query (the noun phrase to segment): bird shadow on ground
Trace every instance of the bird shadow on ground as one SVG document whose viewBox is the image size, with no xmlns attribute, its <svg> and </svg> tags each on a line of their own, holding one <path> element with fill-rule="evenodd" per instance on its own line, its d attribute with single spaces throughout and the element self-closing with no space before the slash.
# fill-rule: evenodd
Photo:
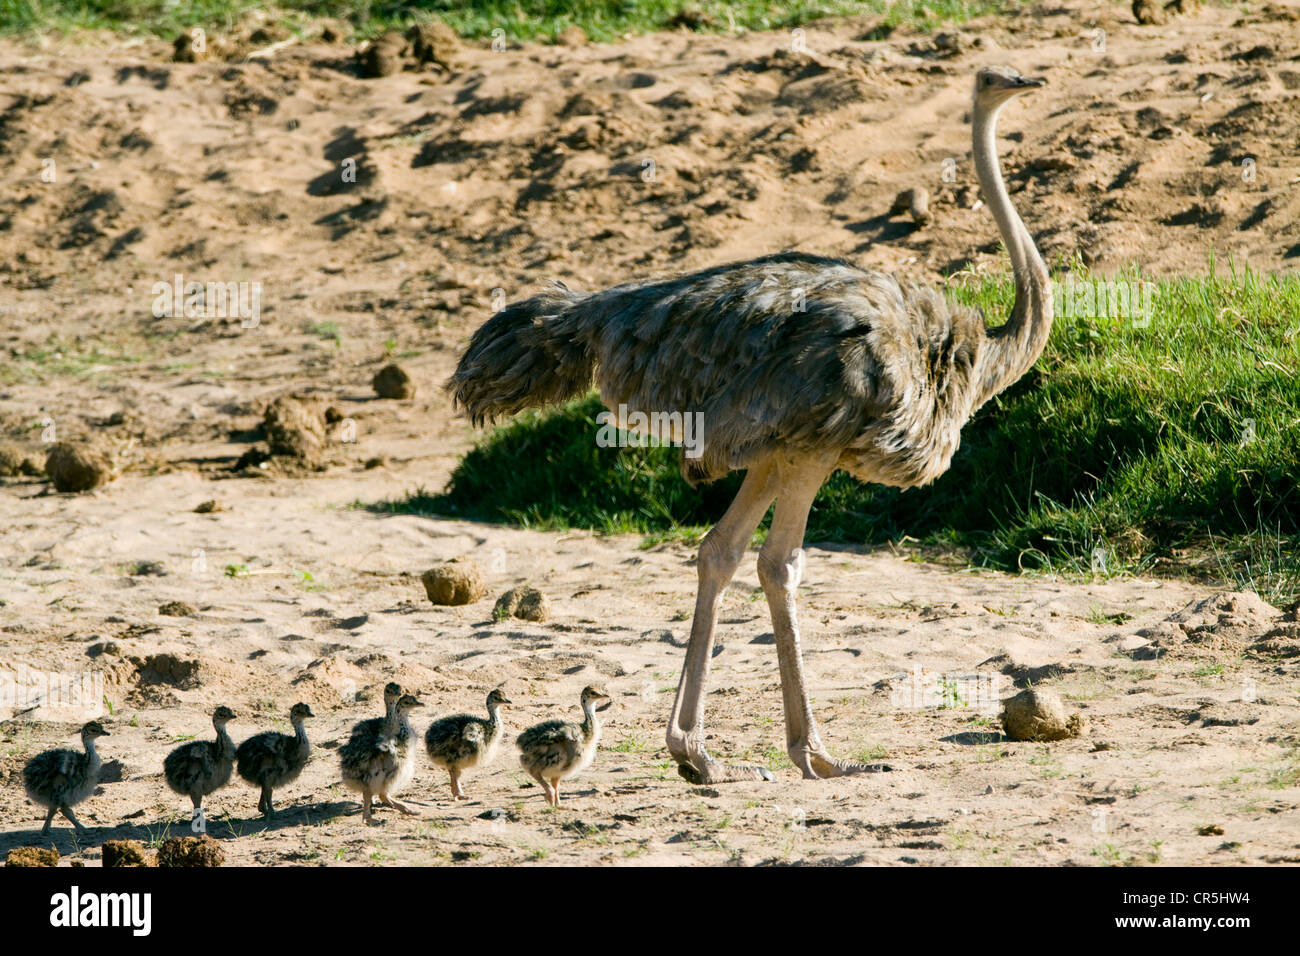
<svg viewBox="0 0 1300 956">
<path fill-rule="evenodd" d="M 869 237 L 853 249 L 853 253 L 859 253 L 877 244 L 897 241 L 918 231 L 919 227 L 914 223 L 894 218 L 890 215 L 883 214 L 846 226 L 847 230 L 856 234 L 865 234 Z"/>
<path fill-rule="evenodd" d="M 88 826 L 86 833 L 78 834 L 68 826 L 56 826 L 43 837 L 39 827 L 0 833 L 0 856 L 7 854 L 11 849 L 28 846 L 53 847 L 63 855 L 73 854 L 89 848 L 96 847 L 109 840 L 133 840 L 149 846 L 174 837 L 196 836 L 189 819 L 179 817 L 146 824 L 120 824 L 113 826 Z M 270 822 L 259 815 L 239 818 L 227 815 L 208 819 L 206 834 L 217 840 L 237 839 L 251 834 L 303 826 L 312 826 L 334 818 L 360 814 L 360 804 L 354 801 L 338 801 L 327 803 L 313 803 L 290 806 L 278 811 Z"/>
<path fill-rule="evenodd" d="M 971 746 L 985 745 L 995 743 L 1009 742 L 1009 738 L 1000 732 L 994 731 L 977 732 L 967 731 L 940 738 L 941 742 L 945 742 Z"/>
</svg>

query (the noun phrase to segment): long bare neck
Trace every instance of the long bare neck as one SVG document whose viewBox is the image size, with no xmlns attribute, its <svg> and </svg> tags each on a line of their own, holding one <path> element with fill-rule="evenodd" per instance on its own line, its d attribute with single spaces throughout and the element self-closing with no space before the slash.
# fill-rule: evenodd
<svg viewBox="0 0 1300 956">
<path fill-rule="evenodd" d="M 588 700 L 582 702 L 582 706 L 584 713 L 584 721 L 581 728 L 584 739 L 589 739 L 600 729 L 600 722 L 595 710 L 594 701 Z"/>
<path fill-rule="evenodd" d="M 975 382 L 975 399 L 972 409 L 977 408 L 1025 374 L 1038 358 L 1047 343 L 1053 316 L 1053 304 L 1047 269 L 1022 221 L 1010 201 L 997 157 L 996 138 L 997 109 L 986 111 L 977 108 L 973 121 L 974 159 L 983 196 L 997 224 L 1012 263 L 1015 286 L 1015 298 L 1011 315 L 1006 323 L 988 332 L 988 340 L 981 352 Z"/>
<path fill-rule="evenodd" d="M 503 724 L 501 716 L 501 704 L 495 701 L 488 702 L 489 720 L 489 726 L 490 734 L 494 737 L 501 732 Z"/>
<path fill-rule="evenodd" d="M 216 744 L 219 751 L 224 754 L 233 754 L 235 750 L 233 740 L 228 733 L 226 723 L 220 723 L 214 725 L 216 732 Z"/>
<path fill-rule="evenodd" d="M 101 763 L 96 747 L 94 738 L 86 736 L 83 740 L 83 744 L 87 757 L 87 765 L 92 768 L 96 767 Z"/>
</svg>

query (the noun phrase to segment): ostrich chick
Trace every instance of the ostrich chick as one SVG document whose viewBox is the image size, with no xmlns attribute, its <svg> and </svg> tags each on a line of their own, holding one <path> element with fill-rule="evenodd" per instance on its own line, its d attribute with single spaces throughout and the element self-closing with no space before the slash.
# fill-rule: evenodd
<svg viewBox="0 0 1300 956">
<path fill-rule="evenodd" d="M 234 743 L 226 729 L 227 723 L 237 717 L 229 707 L 223 705 L 216 708 L 212 720 L 216 733 L 216 741 L 191 741 L 172 750 L 164 760 L 164 774 L 169 787 L 176 793 L 191 797 L 195 816 L 201 812 L 202 799 L 229 783 L 233 769 L 236 752 Z"/>
<path fill-rule="evenodd" d="M 290 720 L 294 733 L 290 734 L 268 731 L 257 734 L 241 743 L 236 751 L 237 771 L 245 781 L 261 788 L 258 808 L 268 820 L 273 818 L 273 790 L 297 779 L 310 758 L 310 744 L 305 731 L 304 722 L 306 718 L 315 716 L 306 703 L 297 703 L 290 710 Z"/>
<path fill-rule="evenodd" d="M 609 695 L 599 688 L 589 685 L 582 692 L 580 699 L 585 718 L 581 724 L 556 720 L 547 721 L 528 728 L 516 739 L 521 752 L 520 765 L 543 787 L 547 801 L 552 806 L 558 806 L 560 797 L 558 788 L 560 780 L 576 776 L 590 764 L 597 751 L 602 726 L 595 709 L 596 702 L 609 699 Z"/>
<path fill-rule="evenodd" d="M 490 692 L 486 701 L 489 716 L 487 720 L 468 714 L 449 716 L 433 722 L 426 731 L 425 738 L 426 748 L 431 762 L 449 771 L 452 794 L 456 800 L 468 799 L 460 785 L 460 777 L 464 771 L 489 764 L 493 760 L 503 733 L 502 708 L 511 703 L 499 687 Z"/>
<path fill-rule="evenodd" d="M 423 704 L 411 694 L 404 694 L 394 704 L 380 734 L 355 736 L 339 751 L 343 784 L 363 795 L 362 808 L 363 819 L 367 825 L 376 825 L 371 808 L 372 799 L 377 798 L 381 804 L 392 807 L 407 815 L 417 815 L 390 795 L 399 791 L 411 780 L 414 770 L 414 733 L 409 722 L 409 712 Z"/>
<path fill-rule="evenodd" d="M 60 812 L 71 822 L 79 833 L 84 833 L 86 829 L 75 817 L 72 807 L 90 795 L 96 787 L 102 764 L 95 746 L 95 739 L 111 734 L 97 721 L 90 721 L 83 726 L 80 733 L 84 752 L 61 748 L 44 752 L 32 758 L 24 767 L 24 782 L 27 795 L 34 803 L 48 809 L 41 835 L 48 835 L 55 813 Z"/>
</svg>

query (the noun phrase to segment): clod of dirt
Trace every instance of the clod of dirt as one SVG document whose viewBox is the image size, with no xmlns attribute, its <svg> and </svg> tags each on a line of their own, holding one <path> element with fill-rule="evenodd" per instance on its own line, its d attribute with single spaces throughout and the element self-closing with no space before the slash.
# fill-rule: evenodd
<svg viewBox="0 0 1300 956">
<path fill-rule="evenodd" d="M 436 19 L 428 22 L 413 25 L 406 34 L 412 56 L 420 64 L 430 64 L 445 70 L 455 69 L 461 48 L 460 36 L 442 21 Z"/>
<path fill-rule="evenodd" d="M 190 690 L 200 686 L 200 664 L 198 660 L 179 658 L 173 654 L 164 652 L 149 656 L 142 661 L 138 659 L 133 661 L 136 665 L 141 684 L 165 684 L 183 690 Z"/>
<path fill-rule="evenodd" d="M 194 513 L 202 514 L 206 514 L 218 512 L 225 510 L 223 503 L 215 499 L 211 499 L 201 503 L 194 508 Z"/>
<path fill-rule="evenodd" d="M 917 226 L 924 226 L 933 221 L 933 215 L 930 209 L 930 197 L 928 191 L 923 187 L 917 187 L 900 192 L 889 212 L 890 216 L 906 212 Z"/>
<path fill-rule="evenodd" d="M 372 380 L 372 384 L 379 397 L 395 399 L 409 399 L 414 397 L 416 389 L 410 375 L 400 366 L 396 364 L 389 364 L 379 371 Z"/>
<path fill-rule="evenodd" d="M 158 614 L 166 616 L 185 617 L 196 615 L 197 611 L 194 606 L 182 601 L 171 601 L 161 605 L 158 610 Z"/>
<path fill-rule="evenodd" d="M 1272 636 L 1272 624 L 1279 616 L 1279 612 L 1253 592 L 1221 592 L 1210 597 L 1194 601 L 1164 621 L 1138 631 L 1137 636 L 1149 639 L 1155 656 L 1173 655 L 1198 656 L 1241 653 L 1250 645 Z"/>
<path fill-rule="evenodd" d="M 198 837 L 178 837 L 167 840 L 159 848 L 157 857 L 158 867 L 220 867 L 224 861 L 224 855 L 217 841 L 206 835 Z"/>
<path fill-rule="evenodd" d="M 1004 702 L 1001 718 L 1005 732 L 1010 739 L 1020 741 L 1053 741 L 1078 737 L 1086 727 L 1083 719 L 1077 714 L 1066 716 L 1064 705 L 1059 697 L 1052 692 L 1039 689 L 1031 689 L 1022 692 Z"/>
<path fill-rule="evenodd" d="M 541 591 L 529 586 L 521 586 L 509 590 L 498 599 L 494 608 L 494 619 L 503 620 L 510 617 L 537 622 L 545 622 L 551 618 L 551 609 L 549 599 Z"/>
<path fill-rule="evenodd" d="M 1262 638 L 1251 645 L 1249 649 L 1250 654 L 1256 657 L 1269 660 L 1278 660 L 1300 657 L 1300 623 L 1292 621 L 1285 621 L 1265 634 Z"/>
<path fill-rule="evenodd" d="M 485 573 L 478 563 L 470 559 L 455 559 L 424 572 L 421 579 L 429 599 L 433 604 L 443 606 L 456 606 L 472 603 L 482 598 L 486 592 Z"/>
<path fill-rule="evenodd" d="M 1162 25 L 1168 22 L 1169 16 L 1163 5 L 1152 0 L 1133 0 L 1132 7 L 1133 14 L 1138 23 L 1144 25 Z"/>
<path fill-rule="evenodd" d="M 87 491 L 113 480 L 116 476 L 111 455 L 103 446 L 93 441 L 56 443 L 50 450 L 46 458 L 45 471 L 57 491 L 64 492 L 80 492 Z"/>
<path fill-rule="evenodd" d="M 323 416 L 315 407 L 289 396 L 280 396 L 269 405 L 264 415 L 262 427 L 270 452 L 274 455 L 285 455 L 298 459 L 307 464 L 317 464 L 323 459 L 325 444 L 325 426 Z"/>
<path fill-rule="evenodd" d="M 557 45 L 569 47 L 579 47 L 588 44 L 588 36 L 582 28 L 576 25 L 571 25 L 559 33 L 556 38 Z"/>
<path fill-rule="evenodd" d="M 57 867 L 60 856 L 58 852 L 53 846 L 47 849 L 36 847 L 15 847 L 8 852 L 5 864 L 6 867 Z"/>
<path fill-rule="evenodd" d="M 130 840 L 107 840 L 102 845 L 102 865 L 107 868 L 118 867 L 147 867 L 155 865 L 138 841 Z"/>
<path fill-rule="evenodd" d="M 1218 824 L 1209 824 L 1197 827 L 1197 833 L 1201 836 L 1222 836 L 1225 832 L 1224 828 Z"/>
<path fill-rule="evenodd" d="M 398 32 L 389 32 L 370 42 L 357 51 L 357 58 L 362 76 L 370 78 L 386 77 L 402 71 L 404 64 L 403 58 L 408 48 L 407 40 Z"/>
<path fill-rule="evenodd" d="M 23 466 L 28 457 L 19 446 L 7 442 L 0 444 L 0 477 L 16 477 L 23 473 Z"/>
</svg>

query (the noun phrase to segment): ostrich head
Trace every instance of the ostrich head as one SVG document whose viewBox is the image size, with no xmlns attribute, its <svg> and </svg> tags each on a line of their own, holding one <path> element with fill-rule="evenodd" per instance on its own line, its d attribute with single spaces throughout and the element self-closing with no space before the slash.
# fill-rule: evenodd
<svg viewBox="0 0 1300 956">
<path fill-rule="evenodd" d="M 487 697 L 487 703 L 489 710 L 494 706 L 499 706 L 511 704 L 512 702 L 505 694 L 502 689 L 499 687 L 492 690 Z"/>
<path fill-rule="evenodd" d="M 977 111 L 992 112 L 998 110 L 1008 101 L 1019 94 L 1044 86 L 1046 82 L 1043 78 L 1026 78 L 1013 68 L 1002 66 L 990 66 L 979 70 L 976 76 L 974 92 L 974 106 Z"/>
<path fill-rule="evenodd" d="M 215 711 L 213 717 L 213 723 L 216 728 L 220 730 L 230 721 L 236 718 L 235 712 L 227 706 L 221 705 Z"/>
<path fill-rule="evenodd" d="M 416 697 L 410 694 L 403 694 L 396 702 L 395 706 L 398 713 L 404 716 L 409 713 L 412 709 L 424 706 L 422 702 Z"/>
<path fill-rule="evenodd" d="M 91 740 L 110 735 L 99 721 L 90 721 L 83 726 L 81 730 L 81 736 L 83 740 Z"/>
<path fill-rule="evenodd" d="M 291 722 L 300 722 L 306 718 L 315 716 L 308 704 L 299 702 L 291 708 L 290 715 Z"/>
</svg>

